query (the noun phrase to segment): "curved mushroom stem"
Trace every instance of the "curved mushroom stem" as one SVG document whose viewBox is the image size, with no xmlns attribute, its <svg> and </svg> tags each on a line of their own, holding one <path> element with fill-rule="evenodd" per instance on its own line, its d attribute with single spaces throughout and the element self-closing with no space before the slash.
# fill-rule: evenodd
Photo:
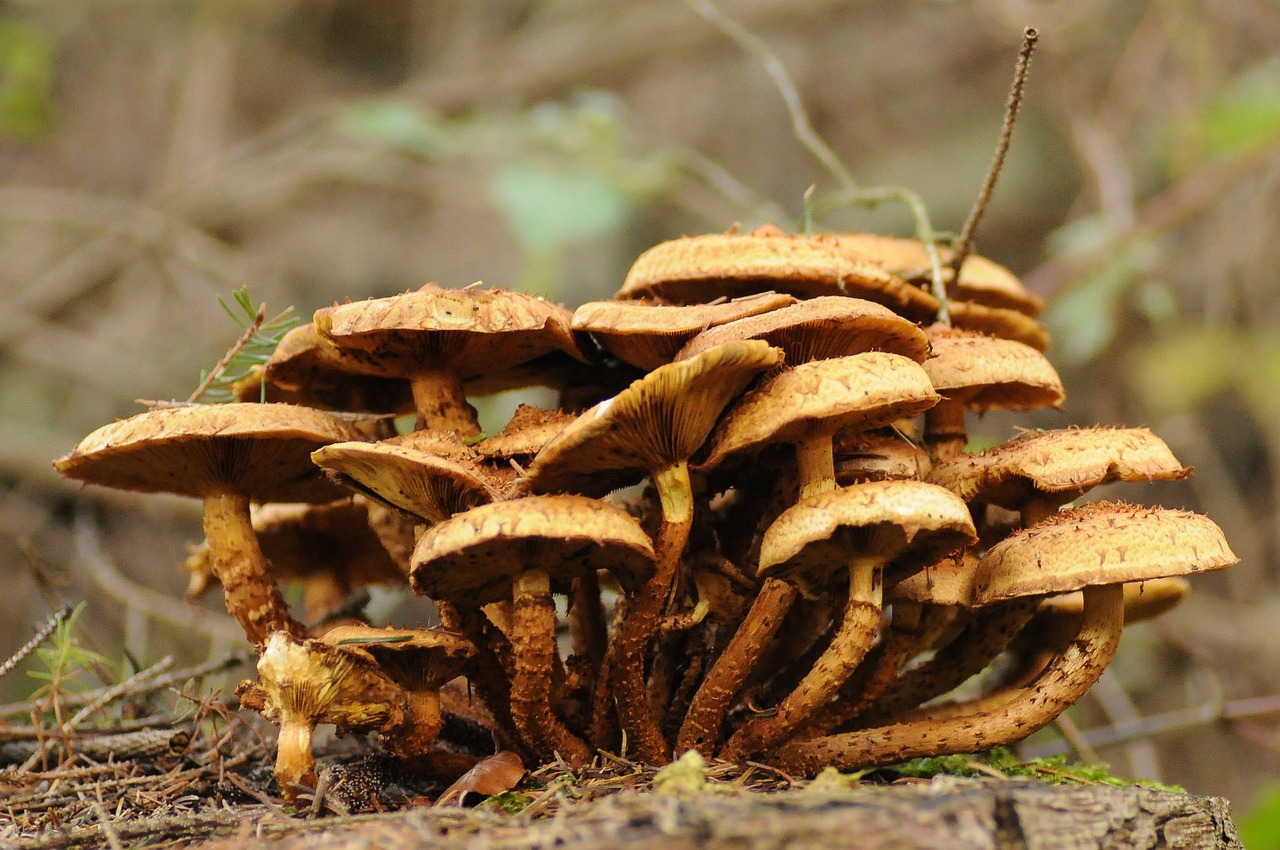
<svg viewBox="0 0 1280 850">
<path fill-rule="evenodd" d="M 278 586 L 268 575 L 268 563 L 262 552 L 250 519 L 249 497 L 237 494 L 208 495 L 204 501 L 203 524 L 209 547 L 211 571 L 224 588 L 226 607 L 239 623 L 250 641 L 260 649 L 271 632 L 284 631 L 297 640 L 306 636 L 306 629 L 290 613 Z"/>
<path fill-rule="evenodd" d="M 591 750 L 562 724 L 552 710 L 552 671 L 556 657 L 555 616 L 548 572 L 542 568 L 525 571 L 513 578 L 513 620 L 510 638 L 512 643 L 514 665 L 510 702 L 512 719 L 523 741 L 541 758 L 552 758 L 557 753 L 576 768 L 590 762 Z"/>
<path fill-rule="evenodd" d="M 409 379 L 418 416 L 417 428 L 421 430 L 427 428 L 456 432 L 459 437 L 465 438 L 477 436 L 481 433 L 475 408 L 467 402 L 461 378 L 452 370 L 436 369 L 416 373 Z"/>
<path fill-rule="evenodd" d="M 297 719 L 288 719 L 281 724 L 277 742 L 277 756 L 274 773 L 282 792 L 287 798 L 292 799 L 296 796 L 296 788 L 300 786 L 315 787 L 317 782 L 311 745 L 312 745 L 313 722 Z"/>
<path fill-rule="evenodd" d="M 962 632 L 927 661 L 904 672 L 894 679 L 879 699 L 865 709 L 864 719 L 858 724 L 864 726 L 896 719 L 899 715 L 949 691 L 983 670 L 1018 634 L 1037 610 L 1040 597 L 1030 597 L 998 603 L 979 610 Z M 842 717 L 842 723 L 855 716 L 852 712 Z"/>
<path fill-rule="evenodd" d="M 938 756 L 979 751 L 1020 741 L 1052 721 L 1090 689 L 1114 656 L 1123 624 L 1123 592 L 1120 584 L 1085 588 L 1085 615 L 1077 638 L 1045 670 L 1035 683 L 1004 703 L 988 710 L 944 720 L 925 720 L 866 729 L 855 732 L 787 743 L 770 762 L 790 773 L 812 776 L 828 765 L 845 771 L 904 761 L 921 756 Z"/>
<path fill-rule="evenodd" d="M 790 736 L 829 701 L 862 660 L 872 643 L 878 629 L 882 608 L 882 573 L 880 560 L 871 563 L 855 558 L 849 568 L 849 589 L 842 622 L 830 644 L 796 688 L 779 703 L 775 716 L 756 719 L 743 726 L 730 738 L 721 755 L 726 760 L 740 762 L 756 754 L 769 752 Z"/>
<path fill-rule="evenodd" d="M 779 579 L 771 578 L 766 580 L 747 615 L 735 632 L 728 645 L 716 660 L 693 698 L 676 740 L 676 751 L 681 753 L 694 748 L 705 757 L 710 757 L 719 739 L 721 725 L 731 701 L 741 688 L 758 660 L 762 649 L 775 635 L 798 593 L 792 585 Z"/>
<path fill-rule="evenodd" d="M 650 641 L 658 629 L 660 616 L 665 609 L 692 524 L 693 512 L 693 497 L 687 462 L 682 460 L 653 473 L 653 480 L 663 508 L 663 520 L 655 547 L 655 573 L 631 600 L 617 636 L 612 689 L 622 729 L 638 760 L 650 764 L 664 764 L 670 759 L 667 744 L 645 698 L 647 691 L 644 672 L 645 654 Z"/>
</svg>

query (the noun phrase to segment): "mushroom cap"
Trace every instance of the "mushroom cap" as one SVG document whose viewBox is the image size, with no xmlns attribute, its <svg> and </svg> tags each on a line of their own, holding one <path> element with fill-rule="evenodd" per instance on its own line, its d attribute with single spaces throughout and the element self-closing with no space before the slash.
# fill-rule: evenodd
<svg viewBox="0 0 1280 850">
<path fill-rule="evenodd" d="M 894 431 L 886 430 L 837 432 L 833 444 L 833 456 L 837 484 L 841 486 L 873 480 L 908 479 L 924 480 L 930 470 L 931 460 L 922 448 Z"/>
<path fill-rule="evenodd" d="M 634 483 L 648 473 L 689 457 L 701 447 L 724 409 L 756 375 L 781 363 L 783 353 L 760 340 L 725 343 L 688 359 L 661 366 L 631 384 L 626 390 L 586 411 L 548 443 L 531 464 L 521 485 L 524 492 L 574 492 L 598 496 Z"/>
<path fill-rule="evenodd" d="M 318 639 L 321 643 L 347 653 L 366 657 L 400 685 L 410 690 L 436 689 L 467 671 L 469 661 L 477 652 L 476 647 L 460 633 L 443 629 L 413 629 L 383 628 L 364 625 L 342 625 L 329 630 Z"/>
<path fill-rule="evenodd" d="M 325 504 L 275 503 L 251 506 L 252 523 L 263 552 L 271 564 L 272 574 L 278 577 L 295 577 L 311 575 L 326 569 L 340 573 L 351 585 L 381 583 L 405 583 L 406 572 L 388 551 L 370 524 L 369 503 L 359 496 Z"/>
<path fill-rule="evenodd" d="M 1047 349 L 1051 340 L 1047 328 L 1035 318 L 1017 310 L 965 301 L 948 302 L 953 328 L 1021 342 L 1041 352 Z"/>
<path fill-rule="evenodd" d="M 1153 619 L 1178 606 L 1190 594 L 1190 583 L 1184 576 L 1168 576 L 1124 584 L 1124 621 L 1126 625 Z M 1057 642 L 1068 641 L 1079 631 L 1079 624 L 1083 616 L 1083 594 L 1079 591 L 1049 597 L 1042 600 L 1038 611 L 1027 629 L 1033 633 L 1041 630 L 1054 632 Z"/>
<path fill-rule="evenodd" d="M 759 577 L 778 577 L 796 584 L 804 596 L 817 599 L 825 587 L 844 576 L 852 559 L 869 559 L 884 567 L 892 564 L 896 574 L 905 574 L 932 564 L 978 539 L 967 506 L 948 490 L 919 481 L 881 481 L 853 485 L 805 499 L 783 512 L 767 529 L 760 544 Z"/>
<path fill-rule="evenodd" d="M 445 289 L 430 283 L 419 290 L 389 297 L 331 306 L 315 311 L 314 324 L 319 335 L 342 352 L 344 360 L 365 374 L 405 377 L 427 369 L 447 369 L 466 379 L 506 369 L 558 350 L 585 362 L 570 330 L 571 312 L 545 299 L 507 290 Z"/>
<path fill-rule="evenodd" d="M 359 361 L 347 357 L 331 345 L 324 344 L 312 321 L 293 328 L 283 336 L 266 363 L 266 381 L 268 385 L 289 392 L 295 401 L 313 406 L 339 410 L 402 414 L 414 411 L 414 403 L 409 383 L 404 379 L 362 374 Z"/>
<path fill-rule="evenodd" d="M 933 296 L 840 245 L 839 240 L 829 235 L 810 237 L 788 234 L 769 224 L 747 233 L 714 234 L 686 237 L 661 243 L 645 251 L 633 265 L 616 297 L 623 299 L 658 297 L 677 303 L 695 303 L 771 290 L 806 298 L 822 295 L 851 295 L 881 303 L 913 319 L 930 319 L 939 307 Z"/>
<path fill-rule="evenodd" d="M 326 445 L 312 454 L 313 463 L 331 474 L 335 481 L 378 500 L 433 522 L 437 522 L 477 505 L 493 501 L 497 493 L 477 465 L 450 447 L 455 443 L 461 448 L 461 442 L 447 440 L 429 432 L 417 432 L 377 443 L 349 442 Z"/>
<path fill-rule="evenodd" d="M 984 257 L 970 254 L 964 262 L 958 282 L 952 282 L 949 271 L 944 269 L 948 295 L 957 302 L 968 301 L 983 305 L 1015 310 L 1033 318 L 1043 309 L 1043 301 L 1025 288 L 1014 274 L 1006 268 Z M 923 243 L 919 240 L 865 233 L 848 233 L 837 236 L 842 245 L 880 264 L 893 274 L 906 278 L 928 274 L 929 260 Z M 944 266 L 954 257 L 954 250 L 940 245 L 937 250 Z"/>
<path fill-rule="evenodd" d="M 812 362 L 785 369 L 749 392 L 732 408 L 711 436 L 706 459 L 697 466 L 701 469 L 715 468 L 731 455 L 778 443 L 797 443 L 809 437 L 850 427 L 870 430 L 920 413 L 936 404 L 939 398 L 921 365 L 902 355 L 879 352 L 871 352 Z"/>
<path fill-rule="evenodd" d="M 992 547 L 982 558 L 974 583 L 974 603 L 981 605 L 1022 596 L 1064 593 L 1093 585 L 1117 584 L 1219 569 L 1238 562 L 1217 525 L 1203 515 L 1180 510 L 1140 507 L 1114 502 L 1097 502 L 1059 512 L 1014 534 Z"/>
<path fill-rule="evenodd" d="M 230 403 L 153 409 L 102 427 L 85 437 L 70 454 L 54 462 L 60 474 L 94 484 L 144 492 L 166 492 L 197 497 L 232 492 L 246 495 L 257 501 L 308 502 L 334 501 L 347 495 L 310 462 L 311 451 L 332 442 L 361 440 L 361 433 L 351 424 L 325 412 L 301 406 L 281 404 Z"/>
<path fill-rule="evenodd" d="M 930 348 L 927 335 L 916 325 L 884 306 L 864 299 L 844 296 L 820 296 L 758 315 L 740 319 L 708 329 L 696 336 L 676 355 L 676 359 L 684 359 L 717 344 L 734 339 L 761 339 L 782 349 L 788 366 L 875 350 L 899 354 L 921 363 L 928 355 Z"/>
<path fill-rule="evenodd" d="M 923 365 L 938 393 L 949 399 L 962 402 L 967 408 L 980 411 L 992 408 L 1031 410 L 1060 405 L 1065 397 L 1065 391 L 1057 372 L 1041 352 L 1023 343 L 934 325 L 927 330 L 934 353 Z"/>
<path fill-rule="evenodd" d="M 480 455 L 487 458 L 506 458 L 536 455 L 547 443 L 578 417 L 573 414 L 558 410 L 549 410 L 521 403 L 500 433 L 477 442 L 473 448 Z"/>
<path fill-rule="evenodd" d="M 275 722 L 301 720 L 313 724 L 334 722 L 342 732 L 350 730 L 382 730 L 401 723 L 404 717 L 402 689 L 367 656 L 333 647 L 319 640 L 295 641 L 283 632 L 274 632 L 269 636 L 257 665 L 260 687 L 265 700 L 262 715 Z"/>
<path fill-rule="evenodd" d="M 966 501 L 977 501 L 1016 510 L 1035 498 L 1057 494 L 1059 505 L 1073 500 L 1094 486 L 1117 480 L 1129 481 L 1177 480 L 1187 477 L 1193 470 L 1182 466 L 1163 441 L 1146 428 L 1097 427 L 1027 432 L 983 452 L 960 457 L 935 465 L 927 480 L 950 489 Z"/>
<path fill-rule="evenodd" d="M 572 326 L 574 330 L 588 332 L 612 355 L 622 361 L 646 370 L 651 370 L 676 358 L 676 352 L 691 339 L 708 328 L 797 303 L 793 296 L 774 292 L 764 292 L 712 304 L 674 305 L 640 301 L 596 301 L 583 304 L 573 313 Z"/>
<path fill-rule="evenodd" d="M 634 517 L 606 502 L 575 495 L 541 495 L 524 497 L 477 507 L 429 528 L 418 541 L 412 561 L 411 583 L 418 593 L 462 605 L 477 606 L 512 598 L 511 578 L 530 569 L 547 570 L 553 582 L 566 582 L 587 570 L 608 569 L 624 588 L 634 589 L 652 574 L 654 554 L 651 541 Z"/>
<path fill-rule="evenodd" d="M 970 548 L 960 553 L 949 556 L 901 578 L 885 589 L 885 602 L 901 601 L 958 607 L 972 607 L 974 579 L 980 562 L 978 557 Z"/>
</svg>

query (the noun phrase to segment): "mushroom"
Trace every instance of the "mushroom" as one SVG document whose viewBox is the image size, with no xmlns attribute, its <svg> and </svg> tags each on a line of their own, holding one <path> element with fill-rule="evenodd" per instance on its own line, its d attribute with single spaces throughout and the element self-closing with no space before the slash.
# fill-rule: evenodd
<svg viewBox="0 0 1280 850">
<path fill-rule="evenodd" d="M 1023 526 L 1030 526 L 1096 486 L 1113 481 L 1181 480 L 1193 472 L 1179 463 L 1165 443 L 1145 428 L 1093 428 L 1027 432 L 981 453 L 961 456 L 935 466 L 927 479 L 949 489 L 968 502 L 980 502 L 1020 511 Z"/>
<path fill-rule="evenodd" d="M 257 665 L 260 683 L 244 682 L 237 688 L 243 706 L 253 708 L 280 726 L 275 775 L 286 796 L 295 797 L 297 785 L 316 785 L 311 741 L 316 725 L 333 722 L 340 732 L 377 730 L 396 753 L 407 757 L 423 754 L 441 729 L 438 688 L 460 673 L 473 648 L 457 635 L 430 630 L 390 630 L 342 627 L 319 639 L 298 640 L 283 632 L 273 632 L 266 641 Z"/>
<path fill-rule="evenodd" d="M 847 578 L 847 595 L 842 620 L 830 644 L 796 688 L 777 707 L 775 716 L 751 720 L 731 736 L 722 756 L 737 761 L 775 748 L 825 705 L 862 660 L 873 641 L 881 619 L 883 573 L 891 564 L 906 573 L 935 562 L 978 539 L 964 503 L 945 489 L 922 482 L 902 480 L 859 484 L 804 499 L 782 514 L 767 530 L 761 546 L 760 575 L 792 581 L 806 598 L 821 598 L 829 586 Z"/>
<path fill-rule="evenodd" d="M 1018 311 L 1029 317 L 1038 316 L 1043 307 L 1043 301 L 1025 288 L 1014 274 L 1004 267 L 982 256 L 969 254 L 966 258 L 957 281 L 947 265 L 954 252 L 946 246 L 937 246 L 943 265 L 950 305 L 968 302 L 991 307 Z M 911 281 L 928 276 L 930 261 L 924 245 L 920 240 L 866 233 L 841 233 L 835 237 L 842 246 L 880 265 L 891 273 Z"/>
<path fill-rule="evenodd" d="M 204 499 L 204 529 L 209 545 L 213 573 L 225 590 L 227 607 L 252 643 L 260 646 L 271 632 L 284 631 L 297 638 L 305 634 L 304 628 L 291 616 L 276 584 L 268 577 L 268 565 L 254 533 L 249 510 L 250 501 L 330 502 L 344 495 L 310 461 L 310 452 L 327 443 L 360 439 L 353 427 L 327 413 L 293 405 L 237 403 L 154 409 L 102 427 L 85 437 L 70 454 L 54 462 L 59 473 L 90 483 L 143 492 L 170 492 Z"/>
<path fill-rule="evenodd" d="M 725 417 L 711 437 L 706 458 L 697 468 L 710 469 L 726 462 L 731 456 L 755 451 L 771 443 L 795 444 L 801 502 L 835 489 L 833 434 L 845 428 L 872 429 L 921 412 L 939 400 L 920 364 L 899 354 L 869 352 L 793 366 L 746 394 Z M 738 632 L 712 667 L 694 699 L 676 741 L 679 748 L 710 749 L 730 700 L 744 682 L 764 645 L 771 639 L 797 596 L 788 583 L 766 580 Z"/>
<path fill-rule="evenodd" d="M 573 313 L 572 326 L 575 331 L 589 333 L 610 354 L 622 361 L 648 371 L 678 358 L 677 353 L 688 341 L 707 329 L 747 317 L 761 314 L 796 303 L 793 296 L 772 292 L 763 292 L 738 298 L 709 304 L 675 305 L 655 303 L 648 301 L 596 301 L 583 304 Z"/>
<path fill-rule="evenodd" d="M 375 443 L 365 442 L 346 442 L 327 445 L 314 452 L 311 459 L 337 482 L 378 501 L 417 516 L 429 523 L 439 522 L 457 513 L 494 500 L 497 494 L 495 484 L 471 458 L 468 448 L 448 432 L 415 432 Z"/>
<path fill-rule="evenodd" d="M 544 759 L 557 753 L 577 767 L 590 760 L 591 750 L 553 714 L 551 674 L 556 655 L 555 614 L 552 602 L 552 582 L 566 583 L 583 572 L 608 568 L 625 587 L 636 589 L 652 571 L 653 544 L 636 521 L 620 509 L 600 501 L 573 495 L 542 495 L 480 506 L 433 526 L 424 533 L 415 550 L 411 580 L 416 591 L 472 608 L 504 599 L 513 599 L 513 620 L 510 632 L 514 663 L 510 694 L 511 717 L 525 744 Z"/>
<path fill-rule="evenodd" d="M 781 352 L 758 340 L 723 344 L 696 356 L 659 367 L 616 396 L 589 409 L 544 447 L 531 465 L 521 485 L 525 492 L 569 491 L 599 496 L 636 482 L 647 472 L 651 477 L 662 505 L 662 521 L 657 535 L 655 573 L 643 589 L 630 599 L 608 661 L 614 675 L 610 683 L 622 727 L 640 760 L 659 764 L 667 760 L 667 745 L 644 700 L 644 656 L 676 581 L 678 565 L 693 521 L 693 498 L 687 459 L 701 447 L 723 410 L 758 374 L 781 363 Z M 608 705 L 603 697 L 597 705 Z"/>
<path fill-rule="evenodd" d="M 813 237 L 788 234 L 773 225 L 763 225 L 749 232 L 692 236 L 664 242 L 645 251 L 636 259 L 616 297 L 623 299 L 658 297 L 677 303 L 707 302 L 723 296 L 736 297 L 770 290 L 807 298 L 823 295 L 848 295 L 881 303 L 912 320 L 927 320 L 936 314 L 939 304 L 931 295 L 888 272 L 883 267 L 842 246 L 836 236 L 824 235 Z"/>
<path fill-rule="evenodd" d="M 474 410 L 467 402 L 462 381 L 481 374 L 500 371 L 557 351 L 584 362 L 586 358 L 577 348 L 570 327 L 571 313 L 545 299 L 511 291 L 470 289 L 446 290 L 430 283 L 419 290 L 386 298 L 336 305 L 316 311 L 314 322 L 318 334 L 365 374 L 409 379 L 421 428 L 434 428 L 470 437 L 480 433 Z"/>
<path fill-rule="evenodd" d="M 988 409 L 1033 410 L 1060 405 L 1066 395 L 1056 371 L 1040 351 L 1022 343 L 959 330 L 936 324 L 927 328 L 934 355 L 923 363 L 934 388 L 944 399 L 925 416 L 925 442 L 937 462 L 962 455 L 967 441 L 965 410 L 984 411 Z"/>
<path fill-rule="evenodd" d="M 754 316 L 742 318 L 707 329 L 691 339 L 677 355 L 675 359 L 684 359 L 717 344 L 734 339 L 761 339 L 783 350 L 787 367 L 792 367 L 815 360 L 835 358 L 870 351 L 890 352 L 921 362 L 929 355 L 929 338 L 920 328 L 882 305 L 863 299 L 844 296 L 820 296 Z"/>
<path fill-rule="evenodd" d="M 917 720 L 787 743 L 771 762 L 792 773 L 812 775 L 829 764 L 845 771 L 923 757 L 985 750 L 1019 741 L 1049 723 L 1091 687 L 1115 653 L 1123 623 L 1123 583 L 1223 568 L 1237 561 L 1217 526 L 1205 517 L 1184 511 L 1138 508 L 1124 504 L 1100 502 L 1056 513 L 1035 526 L 1019 531 L 992 548 L 983 558 L 974 584 L 975 602 L 987 604 L 1018 597 L 1082 590 L 1084 602 L 1080 632 L 1034 681 L 1001 705 L 951 718 Z"/>
</svg>

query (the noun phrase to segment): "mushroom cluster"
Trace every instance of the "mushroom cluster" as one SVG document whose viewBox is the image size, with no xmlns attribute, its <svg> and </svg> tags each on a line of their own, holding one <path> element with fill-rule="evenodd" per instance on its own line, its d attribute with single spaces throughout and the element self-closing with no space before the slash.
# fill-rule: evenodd
<svg viewBox="0 0 1280 850">
<path fill-rule="evenodd" d="M 919 242 L 860 234 L 801 237 L 766 226 L 750 232 L 678 238 L 641 254 L 614 300 L 568 309 L 518 292 L 427 285 L 417 292 L 327 307 L 289 335 L 262 371 L 268 402 L 155 409 L 95 431 L 56 465 L 63 474 L 98 484 L 203 497 L 207 546 L 192 557 L 193 588 L 220 581 L 230 610 L 260 653 L 259 682 L 241 685 L 242 702 L 282 725 L 276 773 L 286 787 L 315 781 L 309 738 L 316 723 L 378 733 L 392 754 L 413 758 L 429 751 L 442 727 L 439 687 L 464 675 L 496 742 L 530 759 L 585 764 L 602 748 L 658 765 L 689 749 L 735 761 L 761 760 L 800 775 L 1014 743 L 1047 724 L 1089 688 L 1113 657 L 1124 621 L 1156 614 L 1186 594 L 1182 576 L 1236 562 L 1217 526 L 1199 514 L 1109 502 L 1068 505 L 1104 482 L 1183 478 L 1190 473 L 1149 430 L 1116 426 L 1027 432 L 982 453 L 967 453 L 967 416 L 994 408 L 1027 411 L 1060 405 L 1064 387 L 1047 358 L 1037 299 L 995 262 L 972 256 L 947 285 L 953 327 L 931 323 L 941 306 L 918 279 L 928 260 Z M 437 629 L 333 625 L 352 587 L 375 582 L 407 584 L 439 605 Z M 559 391 L 558 409 L 521 408 L 498 435 L 483 435 L 470 398 L 533 385 Z M 959 701 L 948 695 L 1003 653 L 1017 660 L 1006 680 Z M 297 621 L 278 590 L 281 579 L 304 584 L 307 624 Z"/>
</svg>

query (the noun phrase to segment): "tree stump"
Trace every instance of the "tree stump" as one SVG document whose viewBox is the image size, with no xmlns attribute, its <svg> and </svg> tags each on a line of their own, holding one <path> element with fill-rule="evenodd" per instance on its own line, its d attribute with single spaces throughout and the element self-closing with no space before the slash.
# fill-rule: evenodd
<svg viewBox="0 0 1280 850">
<path fill-rule="evenodd" d="M 584 804 L 570 804 L 554 818 L 534 819 L 443 809 L 416 809 L 389 815 L 365 816 L 310 823 L 313 830 L 325 823 L 324 831 L 285 835 L 269 844 L 279 850 L 323 850 L 344 845 L 393 850 L 416 848 L 527 848 L 661 850 L 747 850 L 854 847 L 864 850 L 1090 850 L 1097 848 L 1116 850 L 1242 848 L 1225 799 L 1133 787 L 1054 785 L 1033 781 L 965 780 L 942 778 L 917 784 L 832 791 L 815 789 L 771 794 L 699 794 L 625 793 Z"/>
</svg>

